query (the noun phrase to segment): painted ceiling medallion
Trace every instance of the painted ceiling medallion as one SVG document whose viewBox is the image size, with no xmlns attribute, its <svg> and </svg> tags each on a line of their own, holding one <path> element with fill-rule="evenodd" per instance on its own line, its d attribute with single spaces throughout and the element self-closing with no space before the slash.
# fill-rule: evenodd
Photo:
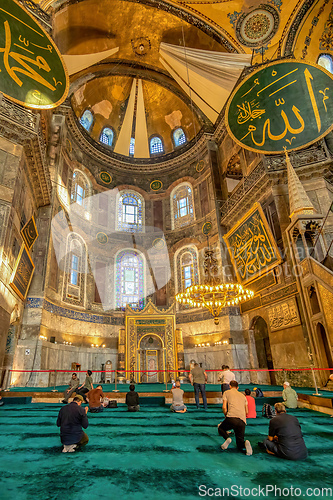
<svg viewBox="0 0 333 500">
<path fill-rule="evenodd" d="M 249 13 L 245 13 L 240 16 L 237 22 L 236 29 L 236 35 L 240 43 L 248 47 L 257 47 L 267 43 L 274 36 L 277 31 L 279 23 L 279 14 L 271 5 L 260 5 L 260 7 L 253 10 Z"/>
</svg>

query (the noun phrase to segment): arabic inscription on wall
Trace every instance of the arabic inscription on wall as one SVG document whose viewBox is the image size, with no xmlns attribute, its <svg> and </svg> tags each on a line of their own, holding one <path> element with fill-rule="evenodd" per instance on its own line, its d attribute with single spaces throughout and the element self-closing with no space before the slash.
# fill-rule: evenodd
<svg viewBox="0 0 333 500">
<path fill-rule="evenodd" d="M 297 301 L 293 298 L 283 302 L 278 303 L 268 309 L 268 314 L 270 330 L 274 331 L 294 326 L 301 324 L 297 306 L 296 302 Z"/>
</svg>

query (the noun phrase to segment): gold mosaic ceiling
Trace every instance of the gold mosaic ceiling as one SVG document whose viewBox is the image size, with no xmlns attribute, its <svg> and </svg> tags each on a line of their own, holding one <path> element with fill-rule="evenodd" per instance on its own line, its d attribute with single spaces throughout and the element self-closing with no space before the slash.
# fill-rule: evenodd
<svg viewBox="0 0 333 500">
<path fill-rule="evenodd" d="M 72 92 L 77 92 L 91 71 L 94 78 L 81 91 L 81 101 L 79 105 L 76 97 L 73 101 L 76 113 L 80 113 L 85 105 L 92 107 L 109 98 L 115 112 L 121 105 L 121 99 L 115 100 L 108 86 L 121 83 L 125 100 L 134 75 L 143 79 L 144 90 L 150 99 L 147 124 L 150 132 L 154 130 L 163 136 L 168 150 L 172 147 L 170 141 L 170 126 L 166 124 L 165 117 L 180 110 L 183 118 L 182 126 L 187 127 L 188 139 L 192 138 L 205 123 L 197 109 L 193 112 L 183 91 L 164 69 L 159 59 L 160 42 L 220 52 L 253 53 L 253 63 L 259 63 L 281 56 L 293 54 L 298 58 L 315 63 L 320 53 L 333 51 L 332 39 L 327 32 L 329 19 L 332 15 L 332 2 L 328 0 L 271 0 L 264 2 L 257 0 L 203 0 L 159 2 L 152 0 L 138 2 L 118 0 L 39 0 L 40 6 L 52 15 L 55 41 L 63 54 L 89 54 L 119 47 L 119 51 L 102 63 L 71 76 Z M 92 134 L 95 139 L 103 122 L 102 117 L 97 117 Z M 119 114 L 115 113 L 113 125 L 116 130 L 119 126 Z M 158 85 L 159 79 L 163 85 Z"/>
</svg>

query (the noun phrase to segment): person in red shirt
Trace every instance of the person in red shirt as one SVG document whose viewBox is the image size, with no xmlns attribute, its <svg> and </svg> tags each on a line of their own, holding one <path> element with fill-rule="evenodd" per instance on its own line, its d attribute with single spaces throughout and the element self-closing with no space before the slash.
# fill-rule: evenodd
<svg viewBox="0 0 333 500">
<path fill-rule="evenodd" d="M 246 418 L 256 418 L 256 407 L 255 400 L 251 395 L 251 390 L 249 389 L 245 389 L 245 396 L 247 401 L 248 407 L 248 413 L 246 414 Z"/>
</svg>

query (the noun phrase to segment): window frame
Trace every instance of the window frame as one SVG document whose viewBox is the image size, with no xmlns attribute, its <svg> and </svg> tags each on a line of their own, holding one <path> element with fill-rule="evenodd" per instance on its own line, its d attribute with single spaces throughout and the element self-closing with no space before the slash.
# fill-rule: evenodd
<svg viewBox="0 0 333 500">
<path fill-rule="evenodd" d="M 93 112 L 89 108 L 85 108 L 85 109 L 81 115 L 79 119 L 79 122 L 83 129 L 88 133 L 89 133 L 92 131 L 95 121 L 95 117 Z M 81 121 L 83 117 L 86 112 L 90 113 L 92 120 L 89 129 L 88 129 L 83 125 Z"/>
</svg>

